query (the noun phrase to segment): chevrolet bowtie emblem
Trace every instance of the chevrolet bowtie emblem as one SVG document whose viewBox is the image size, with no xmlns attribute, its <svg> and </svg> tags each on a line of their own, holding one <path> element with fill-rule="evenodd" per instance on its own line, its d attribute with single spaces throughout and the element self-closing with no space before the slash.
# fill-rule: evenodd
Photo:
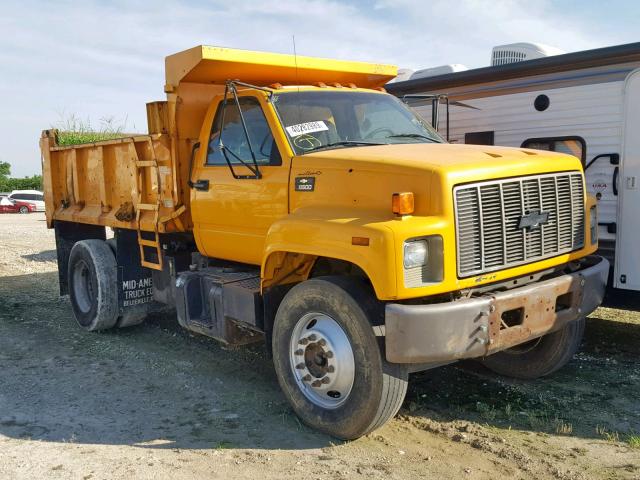
<svg viewBox="0 0 640 480">
<path fill-rule="evenodd" d="M 530 230 L 538 228 L 545 224 L 549 222 L 549 212 L 541 211 L 533 211 L 535 212 L 530 212 L 525 215 L 521 216 L 518 225 L 518 229 L 526 229 Z"/>
</svg>

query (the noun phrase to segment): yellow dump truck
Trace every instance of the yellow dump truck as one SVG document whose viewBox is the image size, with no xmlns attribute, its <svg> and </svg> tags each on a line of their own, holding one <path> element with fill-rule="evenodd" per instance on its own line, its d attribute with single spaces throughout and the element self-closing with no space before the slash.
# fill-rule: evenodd
<svg viewBox="0 0 640 480">
<path fill-rule="evenodd" d="M 581 161 L 569 155 L 524 149 L 446 144 L 433 128 L 382 87 L 397 74 L 393 66 L 199 46 L 166 58 L 166 101 L 147 104 L 148 134 L 70 147 L 58 146 L 56 130 L 44 130 L 41 139 L 47 222 L 55 230 L 61 294 L 68 294 L 79 326 L 90 331 L 129 326 L 142 322 L 152 301 L 174 306 L 181 326 L 233 345 L 263 340 L 268 345 L 284 395 L 303 422 L 339 438 L 354 439 L 382 425 L 398 411 L 405 395 L 409 373 L 472 357 L 500 374 L 530 379 L 551 373 L 565 364 L 578 349 L 586 316 L 601 303 L 608 269 L 607 261 L 593 255 L 597 247 L 596 202 L 586 194 Z M 106 226 L 115 236 L 107 240 Z"/>
</svg>

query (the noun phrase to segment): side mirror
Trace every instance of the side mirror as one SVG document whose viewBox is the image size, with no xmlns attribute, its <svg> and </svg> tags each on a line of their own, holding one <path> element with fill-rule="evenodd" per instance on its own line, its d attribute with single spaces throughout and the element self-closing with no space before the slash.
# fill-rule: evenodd
<svg viewBox="0 0 640 480">
<path fill-rule="evenodd" d="M 192 177 L 193 165 L 195 156 L 195 152 L 199 149 L 200 145 L 200 141 L 193 144 L 193 145 L 191 153 L 189 167 L 188 186 L 192 188 L 195 188 L 194 182 L 192 182 Z"/>
</svg>

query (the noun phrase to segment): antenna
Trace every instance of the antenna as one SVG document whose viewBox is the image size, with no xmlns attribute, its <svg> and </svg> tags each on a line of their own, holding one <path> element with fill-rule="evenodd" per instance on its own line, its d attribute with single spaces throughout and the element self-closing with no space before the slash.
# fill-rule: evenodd
<svg viewBox="0 0 640 480">
<path fill-rule="evenodd" d="M 298 75 L 298 71 L 297 54 L 296 48 L 295 35 L 292 35 L 293 51 L 294 55 L 294 59 L 296 75 L 296 84 L 297 82 L 299 87 Z"/>
<path fill-rule="evenodd" d="M 302 123 L 301 113 L 301 109 L 299 101 L 300 99 L 299 95 L 300 93 L 300 85 L 298 71 L 297 52 L 296 48 L 295 35 L 292 35 L 292 39 L 294 58 L 295 69 L 297 89 L 297 93 L 298 93 L 296 101 L 297 106 L 298 120 L 298 124 Z"/>
</svg>

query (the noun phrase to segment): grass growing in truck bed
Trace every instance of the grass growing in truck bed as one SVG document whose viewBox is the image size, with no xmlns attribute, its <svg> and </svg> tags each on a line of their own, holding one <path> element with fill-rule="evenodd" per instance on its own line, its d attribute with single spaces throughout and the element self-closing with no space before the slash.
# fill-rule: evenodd
<svg viewBox="0 0 640 480">
<path fill-rule="evenodd" d="M 54 128 L 58 129 L 58 144 L 61 146 L 67 146 L 113 139 L 122 137 L 126 134 L 123 133 L 126 121 L 122 124 L 118 125 L 113 117 L 105 117 L 100 120 L 100 127 L 97 129 L 93 128 L 89 120 L 83 120 L 73 114 L 61 120 Z"/>
</svg>

